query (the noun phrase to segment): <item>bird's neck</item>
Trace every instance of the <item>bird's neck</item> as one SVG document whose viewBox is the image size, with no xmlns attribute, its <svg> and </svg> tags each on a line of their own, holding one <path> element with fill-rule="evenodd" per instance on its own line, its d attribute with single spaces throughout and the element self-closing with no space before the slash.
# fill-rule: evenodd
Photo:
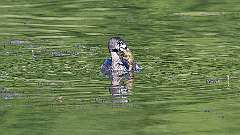
<svg viewBox="0 0 240 135">
<path fill-rule="evenodd" d="M 120 57 L 119 56 L 116 52 L 111 52 L 112 64 L 113 69 L 118 69 L 119 64 L 121 61 Z"/>
</svg>

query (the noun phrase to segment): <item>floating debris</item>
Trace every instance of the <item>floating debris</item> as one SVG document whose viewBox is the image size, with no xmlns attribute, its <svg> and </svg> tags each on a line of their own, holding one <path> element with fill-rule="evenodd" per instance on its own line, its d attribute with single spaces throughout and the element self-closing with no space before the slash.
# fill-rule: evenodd
<svg viewBox="0 0 240 135">
<path fill-rule="evenodd" d="M 19 94 L 9 90 L 5 88 L 0 88 L 0 98 L 7 100 L 9 99 L 13 99 L 20 96 L 19 95 Z"/>
<path fill-rule="evenodd" d="M 27 42 L 24 41 L 22 40 L 11 40 L 9 43 L 13 45 L 21 45 Z"/>
<path fill-rule="evenodd" d="M 63 101 L 63 97 L 61 96 L 59 97 L 58 98 L 57 96 L 56 101 L 62 103 Z"/>
<path fill-rule="evenodd" d="M 230 79 L 238 79 L 238 77 L 230 77 L 230 75 L 226 75 L 226 78 L 217 78 L 213 79 L 215 78 L 211 79 L 207 79 L 206 82 L 208 84 L 214 84 L 218 83 L 222 81 L 226 81 L 229 87 L 230 85 Z"/>
<path fill-rule="evenodd" d="M 73 51 L 69 51 L 65 50 L 67 51 L 54 51 L 50 52 L 50 55 L 54 57 L 58 57 L 71 56 L 76 56 L 80 54 L 79 52 Z"/>
<path fill-rule="evenodd" d="M 16 39 L 17 40 L 4 41 L 3 43 L 5 48 L 6 45 L 17 45 L 15 46 L 23 45 L 29 43 L 29 42 L 24 40 L 20 40 Z"/>
<path fill-rule="evenodd" d="M 208 84 L 215 84 L 220 82 L 220 80 L 218 79 L 207 79 L 206 82 Z"/>
</svg>

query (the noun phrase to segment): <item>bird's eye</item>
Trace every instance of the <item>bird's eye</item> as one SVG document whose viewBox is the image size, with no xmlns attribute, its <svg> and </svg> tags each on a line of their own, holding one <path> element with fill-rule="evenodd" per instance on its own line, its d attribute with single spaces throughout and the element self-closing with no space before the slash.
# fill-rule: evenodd
<svg viewBox="0 0 240 135">
<path fill-rule="evenodd" d="M 112 52 L 118 52 L 118 49 L 113 49 Z"/>
<path fill-rule="evenodd" d="M 117 44 L 120 46 L 123 44 L 122 40 L 121 42 L 120 40 Z"/>
</svg>

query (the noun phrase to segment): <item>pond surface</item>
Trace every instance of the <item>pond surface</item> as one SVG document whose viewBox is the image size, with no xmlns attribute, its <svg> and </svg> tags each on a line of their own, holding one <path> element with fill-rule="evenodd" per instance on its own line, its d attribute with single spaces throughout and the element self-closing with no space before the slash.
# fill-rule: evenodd
<svg viewBox="0 0 240 135">
<path fill-rule="evenodd" d="M 240 66 L 239 62 L 240 58 L 240 0 L 151 0 L 147 1 L 141 0 L 128 1 L 124 0 L 56 0 L 52 1 L 40 0 L 1 0 L 0 5 L 0 113 L 0 135 L 114 135 L 239 135 L 240 131 L 240 93 Z M 120 78 L 121 86 L 114 93 L 111 81 L 100 72 L 100 66 L 109 55 L 106 44 L 108 39 L 113 36 L 120 36 L 127 41 L 134 54 L 136 60 L 143 68 L 142 72 L 133 74 L 133 79 L 129 81 Z"/>
</svg>

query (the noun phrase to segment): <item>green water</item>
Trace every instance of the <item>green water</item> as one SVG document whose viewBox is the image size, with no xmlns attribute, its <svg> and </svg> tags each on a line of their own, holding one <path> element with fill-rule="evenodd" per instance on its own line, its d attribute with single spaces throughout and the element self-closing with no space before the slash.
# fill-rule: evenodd
<svg viewBox="0 0 240 135">
<path fill-rule="evenodd" d="M 0 135 L 135 135 L 240 135 L 240 129 L 240 97 L 240 70 L 240 42 L 239 37 L 240 23 L 240 0 L 151 0 L 147 1 L 141 0 L 124 0 L 120 1 L 114 0 L 26 0 L 1 0 L 0 7 Z M 117 35 L 125 39 L 128 43 L 134 54 L 136 60 L 143 68 L 142 72 L 134 74 L 127 93 L 119 96 L 113 96 L 111 89 L 111 81 L 100 73 L 99 68 L 105 58 L 109 57 L 106 43 L 109 38 Z M 121 86 L 126 86 L 128 82 L 122 80 Z"/>
</svg>

